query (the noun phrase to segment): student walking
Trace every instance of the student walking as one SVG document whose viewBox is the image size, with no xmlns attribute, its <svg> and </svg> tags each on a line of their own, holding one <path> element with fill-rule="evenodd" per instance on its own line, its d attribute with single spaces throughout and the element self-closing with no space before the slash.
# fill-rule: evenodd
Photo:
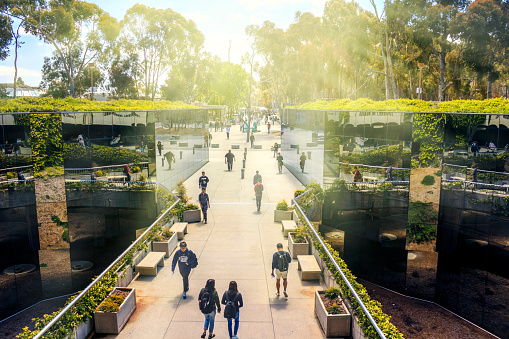
<svg viewBox="0 0 509 339">
<path fill-rule="evenodd" d="M 362 175 L 356 166 L 355 168 L 354 166 L 354 179 L 353 177 L 354 182 L 358 182 L 362 180 Z"/>
<path fill-rule="evenodd" d="M 235 159 L 235 157 L 233 153 L 232 153 L 230 149 L 227 154 L 225 156 L 225 165 L 226 163 L 228 167 L 228 171 L 232 171 L 233 162 Z"/>
<path fill-rule="evenodd" d="M 199 177 L 199 188 L 202 189 L 200 188 L 206 189 L 207 187 L 208 181 L 209 183 L 209 178 L 206 176 L 204 171 L 202 171 L 202 176 Z"/>
<path fill-rule="evenodd" d="M 199 195 L 199 199 L 200 205 L 203 215 L 203 220 L 206 225 L 207 223 L 207 212 L 208 208 L 210 208 L 209 196 L 208 195 L 206 192 L 206 188 L 202 187 L 202 191 Z"/>
<path fill-rule="evenodd" d="M 198 298 L 200 311 L 205 315 L 204 331 L 200 338 L 205 338 L 207 334 L 207 329 L 209 332 L 208 338 L 214 338 L 216 334 L 213 334 L 216 311 L 217 308 L 217 313 L 221 313 L 221 305 L 219 299 L 218 294 L 215 288 L 215 279 L 208 279 L 205 286 L 200 292 Z"/>
<path fill-rule="evenodd" d="M 175 254 L 172 261 L 172 274 L 174 274 L 175 267 L 178 261 L 179 271 L 183 279 L 183 288 L 184 290 L 182 296 L 185 300 L 187 296 L 186 294 L 189 289 L 189 275 L 192 269 L 196 267 L 198 263 L 196 255 L 192 251 L 187 249 L 187 245 L 184 241 L 180 243 L 180 248 Z"/>
<path fill-rule="evenodd" d="M 276 159 L 278 163 L 278 169 L 279 173 L 282 173 L 283 161 L 283 157 L 279 152 L 278 155 Z"/>
<path fill-rule="evenodd" d="M 162 154 L 163 146 L 160 140 L 159 142 L 158 140 L 157 147 L 159 154 L 160 157 Z"/>
<path fill-rule="evenodd" d="M 126 181 L 130 182 L 131 180 L 131 173 L 130 169 L 129 164 L 126 164 L 123 171 L 126 177 Z"/>
<path fill-rule="evenodd" d="M 238 292 L 237 284 L 234 280 L 229 283 L 229 289 L 223 293 L 221 304 L 225 305 L 224 313 L 224 317 L 227 318 L 228 323 L 229 339 L 238 339 L 237 335 L 239 327 L 239 310 L 243 305 L 243 301 L 241 293 Z M 232 330 L 233 320 L 235 320 L 235 325 L 233 331 Z"/>
<path fill-rule="evenodd" d="M 260 175 L 258 170 L 257 169 L 256 173 L 253 178 L 253 185 L 256 185 L 256 183 L 260 182 L 261 184 L 262 180 L 262 176 Z"/>
<path fill-rule="evenodd" d="M 166 158 L 166 159 L 168 163 L 169 169 L 170 170 L 171 170 L 171 166 L 172 162 L 175 163 L 175 158 L 174 154 L 170 151 L 168 152 L 163 156 Z"/>
<path fill-rule="evenodd" d="M 250 140 L 251 148 L 255 147 L 254 146 L 254 142 L 255 138 L 253 134 L 253 132 L 250 136 Z"/>
<path fill-rule="evenodd" d="M 305 154 L 304 153 L 303 151 L 300 158 L 300 167 L 302 172 L 304 172 L 305 163 L 307 158 Z"/>
<path fill-rule="evenodd" d="M 274 145 L 273 149 L 274 153 L 273 157 L 275 158 L 278 153 L 279 146 L 277 142 L 274 144 Z"/>
<path fill-rule="evenodd" d="M 277 252 L 273 253 L 272 263 L 272 267 L 271 276 L 276 278 L 276 294 L 279 298 L 280 294 L 280 279 L 283 279 L 283 293 L 285 297 L 289 297 L 286 290 L 287 288 L 287 279 L 289 264 L 292 260 L 290 254 L 283 250 L 283 246 L 280 242 L 277 245 Z"/>
<path fill-rule="evenodd" d="M 261 182 L 261 178 L 260 177 L 254 187 L 254 188 L 256 200 L 257 211 L 259 212 L 261 207 L 262 193 L 264 188 Z"/>
</svg>

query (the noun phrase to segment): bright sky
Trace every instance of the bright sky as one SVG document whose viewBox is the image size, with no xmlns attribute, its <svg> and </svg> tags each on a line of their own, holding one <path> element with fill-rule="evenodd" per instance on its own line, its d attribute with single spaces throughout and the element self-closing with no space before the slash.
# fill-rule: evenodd
<svg viewBox="0 0 509 339">
<path fill-rule="evenodd" d="M 228 43 L 232 40 L 231 61 L 238 64 L 242 54 L 251 50 L 245 35 L 245 27 L 254 24 L 261 25 L 266 19 L 275 22 L 277 27 L 286 29 L 294 20 L 296 11 L 310 12 L 318 16 L 322 15 L 326 0 L 238 0 L 234 1 L 220 0 L 146 0 L 141 3 L 148 6 L 158 8 L 170 8 L 195 22 L 198 28 L 205 36 L 204 50 L 220 57 L 224 61 L 228 61 Z M 18 74 L 28 85 L 38 86 L 41 80 L 41 72 L 44 56 L 51 56 L 53 49 L 50 45 L 45 43 L 30 35 L 24 35 L 21 39 L 25 42 L 19 51 L 18 58 Z M 97 4 L 104 10 L 120 21 L 128 9 L 141 1 L 131 0 L 87 0 Z M 14 74 L 14 60 L 12 52 L 10 57 L 0 63 L 0 83 L 12 82 Z M 363 8 L 371 10 L 370 0 L 357 0 Z M 376 2 L 382 6 L 382 0 L 376 0 Z"/>
</svg>

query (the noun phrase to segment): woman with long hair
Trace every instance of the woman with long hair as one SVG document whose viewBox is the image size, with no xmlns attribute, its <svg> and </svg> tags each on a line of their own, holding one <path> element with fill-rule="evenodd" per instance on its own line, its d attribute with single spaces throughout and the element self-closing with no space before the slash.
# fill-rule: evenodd
<svg viewBox="0 0 509 339">
<path fill-rule="evenodd" d="M 199 303 L 200 309 L 205 316 L 204 331 L 200 338 L 205 338 L 208 330 L 209 334 L 208 338 L 214 338 L 216 334 L 213 334 L 215 317 L 216 313 L 216 306 L 219 314 L 221 311 L 221 306 L 217 292 L 215 288 L 215 279 L 209 279 L 206 283 L 205 287 L 200 291 L 198 301 L 199 299 Z"/>
<path fill-rule="evenodd" d="M 228 324 L 229 337 L 232 339 L 238 339 L 237 335 L 239 327 L 239 310 L 243 305 L 243 301 L 241 293 L 238 292 L 237 284 L 234 280 L 229 283 L 229 289 L 224 292 L 221 303 L 225 305 L 225 311 L 224 316 L 227 318 Z M 235 319 L 235 326 L 232 332 L 232 327 L 233 319 Z"/>
</svg>

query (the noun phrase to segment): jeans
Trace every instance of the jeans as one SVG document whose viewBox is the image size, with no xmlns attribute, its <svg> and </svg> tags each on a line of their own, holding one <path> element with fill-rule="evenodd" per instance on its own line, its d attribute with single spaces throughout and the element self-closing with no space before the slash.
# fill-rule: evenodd
<svg viewBox="0 0 509 339">
<path fill-rule="evenodd" d="M 214 328 L 214 324 L 216 312 L 215 308 L 211 313 L 205 314 L 205 317 L 204 330 L 209 330 L 209 333 L 213 333 Z"/>
<path fill-rule="evenodd" d="M 183 278 L 183 284 L 184 292 L 187 292 L 189 289 L 189 277 L 190 271 L 186 271 L 180 270 L 180 273 Z"/>
<path fill-rule="evenodd" d="M 257 195 L 256 198 L 256 202 L 257 210 L 259 211 L 261 207 L 261 205 L 262 195 Z"/>
<path fill-rule="evenodd" d="M 234 334 L 236 336 L 238 332 L 239 326 L 239 312 L 237 312 L 235 319 L 235 325 L 233 335 L 232 332 L 232 325 L 233 319 L 227 319 L 228 323 L 228 329 L 230 338 L 232 338 Z"/>
<path fill-rule="evenodd" d="M 278 169 L 280 173 L 282 171 L 283 163 L 281 162 L 279 163 L 278 161 Z"/>
<path fill-rule="evenodd" d="M 231 171 L 232 169 L 233 162 L 227 162 L 228 167 L 228 171 Z"/>
<path fill-rule="evenodd" d="M 202 210 L 204 221 L 207 221 L 207 209 L 209 208 L 202 208 Z"/>
</svg>

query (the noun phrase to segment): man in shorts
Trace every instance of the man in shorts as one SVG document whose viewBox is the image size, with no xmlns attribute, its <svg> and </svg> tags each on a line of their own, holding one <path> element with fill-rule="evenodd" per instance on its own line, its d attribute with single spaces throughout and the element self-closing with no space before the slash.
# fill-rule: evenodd
<svg viewBox="0 0 509 339">
<path fill-rule="evenodd" d="M 279 298 L 280 294 L 280 279 L 283 279 L 283 293 L 285 297 L 289 297 L 286 290 L 287 288 L 287 279 L 289 264 L 292 260 L 290 255 L 287 251 L 283 251 L 283 246 L 280 242 L 277 245 L 277 251 L 273 255 L 271 276 L 276 278 L 276 294 Z"/>
</svg>

